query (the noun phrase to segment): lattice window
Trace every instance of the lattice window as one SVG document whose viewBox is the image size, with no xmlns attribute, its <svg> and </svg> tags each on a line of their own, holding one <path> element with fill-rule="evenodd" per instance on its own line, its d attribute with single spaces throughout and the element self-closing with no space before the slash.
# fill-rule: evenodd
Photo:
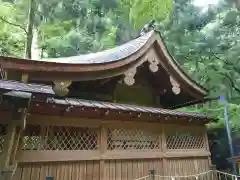
<svg viewBox="0 0 240 180">
<path fill-rule="evenodd" d="M 56 127 L 52 129 L 47 133 L 49 134 L 46 145 L 46 149 L 51 149 L 51 150 L 55 149 L 60 150 L 70 150 L 68 149 L 75 150 L 93 150 L 97 149 L 97 132 L 96 130 L 94 131 L 87 128 L 78 128 L 60 127 Z"/>
<path fill-rule="evenodd" d="M 109 151 L 110 150 L 125 149 L 135 149 L 139 150 L 144 149 L 160 149 L 161 147 L 161 142 L 160 133 L 158 134 L 156 134 L 145 131 L 138 129 L 125 129 L 121 128 L 119 129 L 109 129 L 108 134 L 108 142 L 107 142 Z"/>
<path fill-rule="evenodd" d="M 41 145 L 41 141 L 40 130 L 41 132 L 40 126 L 27 126 L 25 132 L 23 140 L 23 144 L 22 149 L 25 150 L 40 150 Z"/>
<path fill-rule="evenodd" d="M 166 138 L 167 149 L 173 150 L 182 149 L 199 149 L 204 148 L 204 136 L 203 132 L 195 131 L 175 131 L 177 132 L 167 133 Z"/>
<path fill-rule="evenodd" d="M 40 128 L 39 125 L 37 129 L 35 127 L 34 132 L 28 131 L 24 138 L 24 142 L 23 149 L 26 150 L 96 150 L 97 148 L 97 130 L 95 129 L 84 128 L 68 127 L 44 127 Z"/>
<path fill-rule="evenodd" d="M 1 154 L 3 150 L 4 140 L 4 136 L 6 135 L 7 127 L 8 126 L 0 124 L 0 152 Z"/>
</svg>

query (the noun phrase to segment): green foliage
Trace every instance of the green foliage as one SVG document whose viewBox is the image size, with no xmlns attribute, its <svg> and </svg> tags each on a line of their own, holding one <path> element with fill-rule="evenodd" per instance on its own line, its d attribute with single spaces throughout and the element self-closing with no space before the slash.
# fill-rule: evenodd
<svg viewBox="0 0 240 180">
<path fill-rule="evenodd" d="M 0 28 L 1 26 L 0 35 L 0 55 L 5 55 L 16 56 L 20 57 L 23 55 L 25 38 L 25 34 L 21 28 L 14 26 L 12 26 L 5 22 L 0 20 Z M 0 0 L 0 7 L 1 11 L 0 12 L 0 16 L 5 19 L 9 19 L 7 20 L 12 23 L 16 23 L 18 17 L 17 15 L 19 14 L 18 11 L 13 4 L 6 2 Z M 15 16 L 9 16 L 9 14 L 13 14 Z"/>
<path fill-rule="evenodd" d="M 119 0 L 119 3 L 121 7 L 122 8 L 127 12 L 129 12 L 129 17 L 130 21 L 134 26 L 135 30 L 136 29 L 142 28 L 144 24 L 148 23 L 150 20 L 154 19 L 158 21 L 164 20 L 170 14 L 172 7 L 173 1 L 171 0 L 150 0 L 146 1 L 138 0 Z"/>
<path fill-rule="evenodd" d="M 226 127 L 224 117 L 224 105 L 219 102 L 215 102 L 213 103 L 212 103 L 210 109 L 209 107 L 197 108 L 198 107 L 184 108 L 181 110 L 186 111 L 194 112 L 210 114 L 217 118 L 219 120 L 216 122 L 208 124 L 208 134 L 210 147 L 212 155 L 212 163 L 216 165 L 218 169 L 226 170 L 230 167 L 231 169 L 231 164 L 226 159 L 230 157 Z M 238 104 L 229 103 L 227 107 L 228 107 L 228 115 L 230 120 L 230 124 L 231 132 L 233 138 L 233 142 L 237 139 L 239 138 L 240 126 L 239 117 L 240 119 L 240 105 Z"/>
<path fill-rule="evenodd" d="M 193 107 L 183 108 L 180 110 L 187 112 L 194 112 L 211 115 L 217 119 L 219 121 L 208 124 L 208 126 L 210 129 L 219 128 L 225 128 L 224 111 L 224 106 L 222 103 L 218 102 L 215 102 L 211 104 L 211 108 L 207 107 L 197 108 L 199 107 Z M 239 120 L 240 118 L 240 114 L 237 112 L 240 112 L 240 105 L 236 104 L 229 103 L 228 105 L 228 109 L 229 119 L 231 120 L 230 124 L 232 129 L 232 132 L 240 132 L 240 124 Z"/>
<path fill-rule="evenodd" d="M 176 0 L 174 5 L 173 12 L 170 16 L 170 18 L 160 23 L 157 27 L 161 31 L 165 41 L 170 51 L 180 63 L 185 71 L 187 71 L 190 76 L 210 90 L 209 96 L 214 97 L 224 95 L 228 98 L 229 103 L 228 110 L 233 139 L 239 138 L 240 130 L 239 118 L 240 110 L 240 83 L 240 65 L 239 44 L 240 40 L 239 35 L 239 21 L 240 17 L 238 7 L 237 9 L 233 8 L 235 5 L 224 6 L 222 9 L 222 4 L 212 7 L 205 12 L 203 12 L 197 7 L 193 6 L 190 2 L 186 1 L 184 3 L 180 0 Z M 216 123 L 212 123 L 208 125 L 213 164 L 216 164 L 218 168 L 223 169 L 229 168 L 229 165 L 226 160 L 229 156 L 227 143 L 228 143 L 226 134 L 223 111 L 223 105 L 217 102 L 211 102 L 213 103 L 208 103 L 202 107 L 190 107 L 182 109 L 184 111 L 192 111 L 211 114 L 220 120 Z"/>
</svg>

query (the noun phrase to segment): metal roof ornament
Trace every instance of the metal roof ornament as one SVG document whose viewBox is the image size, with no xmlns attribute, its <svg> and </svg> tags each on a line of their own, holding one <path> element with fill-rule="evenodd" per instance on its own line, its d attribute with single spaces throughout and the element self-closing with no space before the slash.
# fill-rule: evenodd
<svg viewBox="0 0 240 180">
<path fill-rule="evenodd" d="M 155 21 L 156 20 L 151 20 L 149 23 L 145 24 L 143 28 L 141 29 L 140 34 L 142 36 L 147 33 L 154 29 L 155 25 L 154 27 Z"/>
</svg>

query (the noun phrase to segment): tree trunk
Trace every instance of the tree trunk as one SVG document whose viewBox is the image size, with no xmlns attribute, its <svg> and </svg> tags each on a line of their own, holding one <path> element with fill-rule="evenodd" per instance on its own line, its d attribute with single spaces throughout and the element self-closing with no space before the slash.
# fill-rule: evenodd
<svg viewBox="0 0 240 180">
<path fill-rule="evenodd" d="M 239 11 L 240 11 L 240 0 L 234 0 L 234 4 L 236 9 Z"/>
<path fill-rule="evenodd" d="M 34 27 L 33 32 L 32 47 L 31 58 L 35 60 L 39 60 L 41 57 L 41 49 L 39 49 L 38 44 L 38 33 L 37 28 L 36 30 Z"/>
<path fill-rule="evenodd" d="M 29 0 L 29 10 L 28 17 L 27 34 L 25 48 L 25 58 L 30 59 L 31 59 L 32 52 L 31 51 L 32 47 L 33 35 L 33 30 L 35 15 L 36 4 L 35 0 Z"/>
</svg>

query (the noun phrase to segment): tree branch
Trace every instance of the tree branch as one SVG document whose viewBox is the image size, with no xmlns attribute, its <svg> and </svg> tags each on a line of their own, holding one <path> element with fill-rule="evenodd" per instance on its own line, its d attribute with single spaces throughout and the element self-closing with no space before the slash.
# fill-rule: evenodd
<svg viewBox="0 0 240 180">
<path fill-rule="evenodd" d="M 225 59 L 225 60 L 220 58 L 220 57 L 217 56 L 216 53 L 212 53 L 212 57 L 213 56 L 217 59 L 224 62 L 227 67 L 226 68 L 230 70 L 234 69 L 233 70 L 237 73 L 240 74 L 240 68 L 236 66 L 236 64 L 230 62 Z M 238 61 L 237 65 L 239 63 Z M 229 69 L 230 68 L 232 69 Z"/>
<path fill-rule="evenodd" d="M 240 74 L 240 70 L 239 66 L 238 68 L 236 64 L 226 61 L 224 61 L 225 65 L 227 66 L 229 70 L 232 70 L 233 69 L 236 73 Z M 229 69 L 230 67 L 231 69 Z"/>
<path fill-rule="evenodd" d="M 239 94 L 240 92 L 240 88 L 237 87 L 230 76 L 226 73 L 219 73 L 228 79 L 230 83 L 234 90 L 238 92 Z"/>
<path fill-rule="evenodd" d="M 26 29 L 22 26 L 11 22 L 0 16 L 0 20 L 2 20 L 4 22 L 9 24 L 20 28 L 27 34 L 27 33 Z"/>
</svg>

